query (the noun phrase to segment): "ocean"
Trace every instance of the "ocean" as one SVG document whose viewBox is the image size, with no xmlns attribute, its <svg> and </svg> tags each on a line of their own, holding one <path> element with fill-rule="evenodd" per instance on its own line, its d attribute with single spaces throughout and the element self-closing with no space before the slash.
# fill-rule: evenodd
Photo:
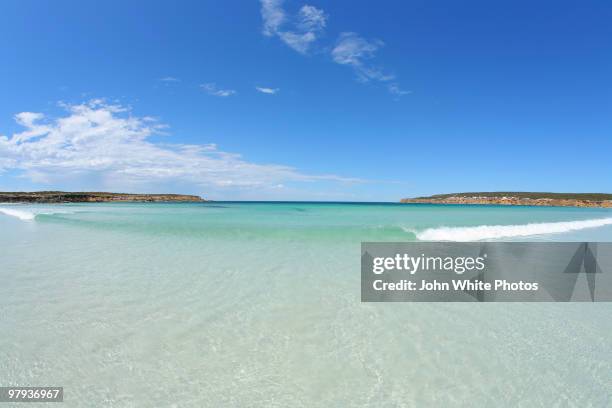
<svg viewBox="0 0 612 408">
<path fill-rule="evenodd" d="M 363 203 L 262 203 L 212 202 L 187 204 L 66 204 L 50 205 L 0 204 L 0 386 L 64 386 L 65 407 L 380 407 L 465 407 L 610 406 L 612 396 L 612 303 L 413 303 L 369 304 L 360 302 L 360 242 L 365 241 L 404 241 L 427 240 L 612 241 L 612 209 Z"/>
</svg>

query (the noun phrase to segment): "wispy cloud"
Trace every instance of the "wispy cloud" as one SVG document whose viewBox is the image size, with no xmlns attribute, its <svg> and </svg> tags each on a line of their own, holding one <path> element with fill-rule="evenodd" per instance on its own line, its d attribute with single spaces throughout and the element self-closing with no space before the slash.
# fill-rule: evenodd
<svg viewBox="0 0 612 408">
<path fill-rule="evenodd" d="M 353 68 L 359 81 L 366 82 L 373 80 L 384 82 L 394 80 L 394 76 L 383 72 L 379 67 L 374 66 L 371 62 L 380 48 L 384 46 L 383 42 L 379 40 L 367 40 L 352 32 L 345 32 L 340 34 L 335 46 L 331 52 L 332 57 L 335 62 L 342 65 L 347 65 Z"/>
<path fill-rule="evenodd" d="M 158 183 L 179 183 L 218 188 L 275 188 L 288 182 L 307 182 L 320 181 L 353 183 L 361 180 L 329 175 L 317 175 L 305 174 L 291 167 L 277 164 L 258 164 L 247 161 L 238 154 L 220 151 L 215 144 L 190 144 L 153 142 L 152 137 L 161 134 L 166 127 L 150 117 L 139 117 L 123 106 L 107 103 L 102 100 L 93 100 L 82 104 L 65 106 L 66 115 L 55 118 L 47 118 L 40 113 L 24 112 L 15 115 L 15 120 L 26 129 L 9 137 L 0 135 L 0 172 L 12 170 L 35 182 L 57 185 L 68 179 L 82 178 L 97 183 L 88 187 L 116 189 L 128 185 L 136 187 Z"/>
<path fill-rule="evenodd" d="M 159 81 L 169 83 L 176 82 L 180 82 L 180 79 L 175 77 L 170 76 L 166 76 L 166 77 L 159 78 Z"/>
<path fill-rule="evenodd" d="M 266 94 L 276 94 L 279 90 L 279 88 L 275 88 L 263 87 L 256 86 L 255 89 L 259 92 Z"/>
<path fill-rule="evenodd" d="M 384 72 L 383 69 L 373 63 L 377 52 L 384 44 L 380 39 L 368 40 L 363 38 L 357 34 L 352 32 L 341 33 L 331 53 L 333 61 L 339 64 L 350 66 L 354 71 L 359 82 L 366 82 L 375 81 L 385 83 L 388 91 L 398 98 L 411 92 L 403 90 L 397 82 L 394 82 L 396 76 Z"/>
<path fill-rule="evenodd" d="M 263 34 L 271 37 L 276 36 L 281 39 L 284 43 L 296 51 L 303 54 L 307 54 L 314 42 L 322 35 L 327 23 L 327 16 L 322 10 L 310 5 L 303 5 L 295 16 L 288 16 L 282 6 L 283 0 L 261 0 L 261 13 L 263 21 Z"/>
<path fill-rule="evenodd" d="M 413 93 L 411 92 L 413 91 L 408 91 L 401 89 L 397 83 L 392 83 L 387 86 L 388 91 L 392 94 L 399 97 L 405 95 Z"/>
<path fill-rule="evenodd" d="M 204 91 L 210 95 L 222 97 L 227 97 L 236 94 L 236 90 L 226 89 L 219 89 L 215 83 L 204 83 L 206 84 L 201 84 L 200 86 Z"/>
<path fill-rule="evenodd" d="M 281 26 L 286 20 L 286 16 L 284 11 L 282 8 L 282 0 L 261 0 L 261 13 L 263 21 L 263 33 L 267 36 L 274 36 L 278 31 Z"/>
<path fill-rule="evenodd" d="M 315 42 L 322 34 L 327 25 L 328 15 L 322 10 L 310 5 L 302 6 L 296 16 L 289 16 L 282 6 L 283 0 L 261 0 L 261 13 L 263 21 L 263 34 L 270 37 L 276 36 L 296 51 L 305 54 L 312 49 Z M 368 40 L 353 32 L 342 32 L 331 49 L 331 58 L 335 63 L 351 67 L 355 73 L 358 81 L 364 83 L 373 81 L 385 84 L 386 89 L 397 98 L 411 92 L 401 89 L 399 84 L 395 80 L 395 76 L 386 72 L 379 66 L 375 62 L 377 51 L 385 44 L 379 39 Z"/>
</svg>

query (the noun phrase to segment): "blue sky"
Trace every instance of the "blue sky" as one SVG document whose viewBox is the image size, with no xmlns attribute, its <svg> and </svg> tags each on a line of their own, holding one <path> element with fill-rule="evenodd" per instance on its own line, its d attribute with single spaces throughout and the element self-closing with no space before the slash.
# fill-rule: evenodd
<svg viewBox="0 0 612 408">
<path fill-rule="evenodd" d="M 214 199 L 270 199 L 395 201 L 402 197 L 436 193 L 487 190 L 612 192 L 612 46 L 612 5 L 607 1 L 375 1 L 183 1 L 171 2 L 129 1 L 52 1 L 7 0 L 0 3 L 0 190 L 50 189 L 196 193 Z"/>
</svg>

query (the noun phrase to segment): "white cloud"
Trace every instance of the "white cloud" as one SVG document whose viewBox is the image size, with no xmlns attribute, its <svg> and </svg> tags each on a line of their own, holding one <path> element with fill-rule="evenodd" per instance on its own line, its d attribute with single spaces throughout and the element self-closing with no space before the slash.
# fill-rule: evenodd
<svg viewBox="0 0 612 408">
<path fill-rule="evenodd" d="M 159 81 L 170 83 L 171 82 L 180 82 L 180 79 L 175 77 L 169 76 L 165 76 L 167 77 L 159 78 Z"/>
<path fill-rule="evenodd" d="M 317 8 L 313 6 L 307 5 L 303 5 L 299 12 L 299 20 L 298 24 L 299 28 L 306 32 L 318 32 L 322 30 L 326 27 L 327 17 L 323 10 Z"/>
<path fill-rule="evenodd" d="M 279 90 L 279 88 L 274 88 L 262 87 L 256 86 L 255 89 L 260 92 L 266 94 L 276 94 Z"/>
<path fill-rule="evenodd" d="M 364 64 L 364 60 L 371 59 L 377 50 L 385 44 L 381 40 L 368 41 L 360 37 L 356 33 L 346 32 L 341 34 L 334 49 L 332 51 L 332 57 L 336 63 L 357 66 Z"/>
<path fill-rule="evenodd" d="M 270 37 L 277 36 L 287 45 L 302 54 L 307 54 L 315 43 L 321 36 L 327 25 L 328 15 L 322 10 L 310 5 L 303 5 L 295 16 L 288 15 L 282 6 L 284 0 L 260 0 L 263 23 L 263 34 Z M 331 56 L 334 62 L 351 67 L 357 76 L 357 80 L 364 83 L 372 81 L 387 83 L 394 80 L 395 76 L 385 72 L 372 62 L 375 58 L 377 51 L 385 44 L 379 40 L 367 40 L 353 32 L 345 32 L 340 34 L 331 52 Z M 398 97 L 410 93 L 401 89 L 397 83 L 386 85 L 387 90 L 392 94 Z"/>
<path fill-rule="evenodd" d="M 365 82 L 372 80 L 381 81 L 389 81 L 394 79 L 394 75 L 385 74 L 378 68 L 372 65 L 370 61 L 375 57 L 376 53 L 384 44 L 381 40 L 367 40 L 352 32 L 343 32 L 339 37 L 335 46 L 331 52 L 333 60 L 338 64 L 351 66 L 355 71 L 359 80 Z"/>
<path fill-rule="evenodd" d="M 292 18 L 288 17 L 285 11 L 282 7 L 283 0 L 261 0 L 261 13 L 263 21 L 263 34 L 267 36 L 277 36 L 287 45 L 302 54 L 306 54 L 323 32 L 327 22 L 327 16 L 324 11 L 310 5 L 306 5 L 302 6 L 296 16 Z"/>
<path fill-rule="evenodd" d="M 11 136 L 0 136 L 0 172 L 11 170 L 33 181 L 58 185 L 69 179 L 83 179 L 91 189 L 99 187 L 114 189 L 129 185 L 134 187 L 168 183 L 179 183 L 212 188 L 276 188 L 283 183 L 324 181 L 339 182 L 359 182 L 360 180 L 330 175 L 311 175 L 302 173 L 292 167 L 274 164 L 259 164 L 246 161 L 238 154 L 223 152 L 214 144 L 187 144 L 154 142 L 151 137 L 159 135 L 165 127 L 149 117 L 138 117 L 122 106 L 109 104 L 98 99 L 78 105 L 66 105 L 67 115 L 60 117 L 47 119 L 42 114 L 26 112 L 15 115 L 17 122 L 25 127 L 25 131 Z"/>
<path fill-rule="evenodd" d="M 396 83 L 390 83 L 387 88 L 391 94 L 392 93 L 393 95 L 400 96 L 406 95 L 412 93 L 412 91 L 410 91 L 402 90 L 398 84 Z"/>
<path fill-rule="evenodd" d="M 210 95 L 222 97 L 227 97 L 236 94 L 236 90 L 226 89 L 219 89 L 215 83 L 207 83 L 199 85 L 201 88 Z"/>
<path fill-rule="evenodd" d="M 20 133 L 14 135 L 15 140 L 19 142 L 27 141 L 27 140 L 44 134 L 49 130 L 44 126 L 35 126 L 34 123 L 39 120 L 43 118 L 43 115 L 39 113 L 27 112 L 21 112 L 14 116 L 16 122 L 22 126 L 28 129 Z"/>
<path fill-rule="evenodd" d="M 412 93 L 401 89 L 399 84 L 395 82 L 389 83 L 395 79 L 395 76 L 384 72 L 382 69 L 372 64 L 372 60 L 376 57 L 376 52 L 385 44 L 379 40 L 367 40 L 352 32 L 345 32 L 340 34 L 335 46 L 331 52 L 332 59 L 338 64 L 345 65 L 352 67 L 360 82 L 378 81 L 377 82 L 387 83 L 386 87 L 389 92 L 397 97 Z"/>
<path fill-rule="evenodd" d="M 269 36 L 275 35 L 280 26 L 284 23 L 286 18 L 284 11 L 281 6 L 283 0 L 261 0 L 261 13 L 264 24 L 263 31 L 264 35 Z"/>
</svg>

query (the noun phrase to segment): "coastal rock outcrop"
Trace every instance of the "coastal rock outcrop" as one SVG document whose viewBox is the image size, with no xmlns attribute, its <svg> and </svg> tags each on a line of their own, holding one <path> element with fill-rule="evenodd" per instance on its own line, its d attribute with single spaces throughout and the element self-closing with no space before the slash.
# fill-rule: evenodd
<svg viewBox="0 0 612 408">
<path fill-rule="evenodd" d="M 463 193 L 436 195 L 428 197 L 406 198 L 399 201 L 403 203 L 444 204 L 466 204 L 499 205 L 531 206 L 596 207 L 612 208 L 612 194 L 588 193 L 572 193 L 568 194 L 560 193 L 544 193 L 506 192 L 496 193 Z"/>
<path fill-rule="evenodd" d="M 9 203 L 58 203 L 81 202 L 203 202 L 205 200 L 198 196 L 194 195 L 170 194 L 133 194 L 98 192 L 72 192 L 50 191 L 41 191 L 39 192 L 0 192 L 0 202 Z"/>
</svg>

